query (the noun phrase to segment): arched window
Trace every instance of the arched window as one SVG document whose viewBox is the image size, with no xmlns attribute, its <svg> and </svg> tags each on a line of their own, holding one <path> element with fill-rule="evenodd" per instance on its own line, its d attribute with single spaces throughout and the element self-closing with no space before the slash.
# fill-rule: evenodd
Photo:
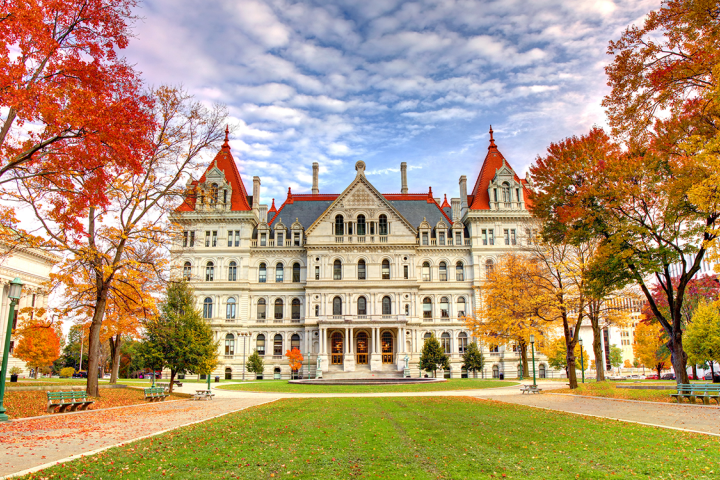
<svg viewBox="0 0 720 480">
<path fill-rule="evenodd" d="M 275 356 L 282 356 L 283 352 L 282 353 L 283 347 L 283 342 L 282 335 L 278 334 L 277 333 L 274 337 L 273 354 Z"/>
<path fill-rule="evenodd" d="M 441 317 L 444 318 L 449 318 L 449 306 L 448 297 L 441 297 L 440 302 Z"/>
<path fill-rule="evenodd" d="M 362 236 L 366 235 L 366 229 L 365 216 L 363 215 L 358 215 L 357 220 L 357 235 Z"/>
<path fill-rule="evenodd" d="M 430 332 L 426 332 L 423 337 L 424 341 L 428 340 L 428 339 L 432 338 L 432 333 Z"/>
<path fill-rule="evenodd" d="M 467 349 L 468 341 L 468 337 L 467 333 L 463 332 L 461 332 L 458 336 L 458 350 L 460 354 L 462 354 L 466 353 Z"/>
<path fill-rule="evenodd" d="M 236 281 L 237 279 L 237 265 L 235 261 L 231 261 L 228 268 L 228 281 Z"/>
<path fill-rule="evenodd" d="M 186 281 L 190 281 L 191 277 L 191 263 L 189 262 L 185 262 L 183 268 L 183 279 Z"/>
<path fill-rule="evenodd" d="M 290 350 L 294 350 L 295 349 L 300 350 L 300 336 L 297 334 L 293 334 L 291 338 L 291 346 Z"/>
<path fill-rule="evenodd" d="M 366 278 L 366 264 L 365 260 L 362 259 L 358 261 L 358 279 L 361 280 L 365 280 Z"/>
<path fill-rule="evenodd" d="M 299 320 L 300 318 L 300 300 L 296 298 L 295 297 L 292 301 L 291 306 L 291 318 L 295 320 Z"/>
<path fill-rule="evenodd" d="M 546 368 L 544 364 L 540 364 L 538 368 L 539 376 L 539 378 L 546 378 Z"/>
<path fill-rule="evenodd" d="M 383 236 L 387 236 L 388 234 L 388 225 L 387 216 L 383 214 L 379 216 L 379 235 Z"/>
<path fill-rule="evenodd" d="M 456 264 L 456 271 L 455 269 L 456 277 L 456 281 L 464 281 L 464 266 L 462 262 L 458 261 Z"/>
<path fill-rule="evenodd" d="M 357 314 L 360 315 L 367 315 L 367 302 L 365 297 L 360 297 L 358 298 L 357 307 Z"/>
<path fill-rule="evenodd" d="M 292 269 L 292 282 L 296 283 L 300 282 L 300 274 L 301 268 L 299 263 L 294 263 Z"/>
<path fill-rule="evenodd" d="M 333 270 L 333 279 L 336 280 L 341 280 L 342 278 L 342 264 L 340 260 L 338 259 L 339 260 L 335 260 Z"/>
<path fill-rule="evenodd" d="M 465 316 L 466 306 L 466 302 L 464 297 L 459 297 L 457 300 L 456 310 L 457 312 L 458 318 L 461 318 Z"/>
<path fill-rule="evenodd" d="M 451 353 L 451 341 L 449 333 L 445 332 L 441 334 L 441 346 L 443 349 L 444 353 L 448 354 Z"/>
<path fill-rule="evenodd" d="M 236 317 L 236 302 L 235 298 L 232 297 L 227 300 L 226 307 L 226 319 L 235 319 Z"/>
<path fill-rule="evenodd" d="M 228 366 L 225 370 L 225 379 L 227 380 L 231 380 L 232 378 L 232 369 L 229 367 Z"/>
<path fill-rule="evenodd" d="M 447 266 L 445 262 L 440 262 L 439 267 L 439 280 L 442 281 L 447 281 Z"/>
<path fill-rule="evenodd" d="M 266 319 L 266 307 L 267 309 L 266 300 L 262 298 L 258 300 L 257 305 L 257 319 Z"/>
<path fill-rule="evenodd" d="M 492 259 L 487 259 L 485 263 L 485 269 L 486 277 L 487 277 L 491 276 L 494 271 L 494 263 Z"/>
<path fill-rule="evenodd" d="M 386 296 L 382 298 L 382 314 L 385 315 L 390 315 L 392 314 L 391 309 L 391 300 L 389 296 Z"/>
<path fill-rule="evenodd" d="M 230 356 L 234 355 L 234 348 L 235 342 L 234 337 L 232 334 L 228 333 L 225 338 L 225 355 L 230 355 Z"/>
<path fill-rule="evenodd" d="M 283 319 L 283 300 L 281 299 L 276 299 L 274 309 L 274 318 L 277 319 Z"/>
<path fill-rule="evenodd" d="M 390 264 L 388 259 L 384 259 L 382 262 L 382 279 L 390 279 Z"/>
<path fill-rule="evenodd" d="M 259 266 L 259 270 L 258 279 L 259 283 L 266 283 L 266 272 L 267 268 L 265 263 L 261 263 Z"/>
<path fill-rule="evenodd" d="M 258 355 L 263 356 L 265 355 L 265 335 L 261 334 L 257 336 L 256 343 L 256 349 L 258 353 Z"/>
<path fill-rule="evenodd" d="M 499 366 L 497 365 L 493 365 L 492 368 L 492 378 L 499 378 Z"/>
<path fill-rule="evenodd" d="M 432 317 L 432 301 L 430 297 L 425 297 L 423 300 L 423 318 L 427 319 L 431 319 Z"/>
<path fill-rule="evenodd" d="M 214 279 L 214 263 L 209 261 L 206 265 L 206 281 L 213 281 Z"/>
<path fill-rule="evenodd" d="M 431 281 L 430 266 L 429 262 L 424 262 L 422 265 L 422 280 L 425 281 Z"/>
<path fill-rule="evenodd" d="M 342 299 L 338 296 L 337 296 L 333 298 L 333 315 L 342 315 Z"/>
<path fill-rule="evenodd" d="M 337 215 L 335 218 L 335 235 L 344 235 L 344 219 L 342 215 Z"/>
<path fill-rule="evenodd" d="M 210 202 L 213 203 L 217 203 L 218 199 L 218 186 L 215 182 L 211 185 L 210 194 Z"/>
<path fill-rule="evenodd" d="M 284 278 L 284 268 L 282 263 L 277 263 L 276 266 L 276 283 L 282 283 Z"/>
<path fill-rule="evenodd" d="M 207 319 L 211 319 L 213 314 L 213 303 L 212 298 L 208 297 L 207 296 L 204 300 L 203 305 L 203 318 Z"/>
<path fill-rule="evenodd" d="M 502 185 L 502 196 L 503 202 L 512 202 L 510 187 L 508 183 L 504 182 Z"/>
</svg>

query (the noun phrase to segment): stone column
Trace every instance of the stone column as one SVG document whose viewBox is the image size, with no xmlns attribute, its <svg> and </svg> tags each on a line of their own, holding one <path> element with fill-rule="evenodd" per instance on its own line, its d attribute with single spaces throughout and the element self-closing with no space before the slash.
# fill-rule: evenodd
<svg viewBox="0 0 720 480">
<path fill-rule="evenodd" d="M 355 371 L 355 358 L 352 351 L 352 329 L 346 326 L 345 331 L 345 338 L 343 367 L 344 371 Z"/>
<path fill-rule="evenodd" d="M 370 365 L 371 371 L 377 371 L 382 370 L 382 360 L 380 351 L 379 340 L 380 335 L 379 332 L 379 327 L 372 327 L 372 352 L 373 352 L 370 356 Z"/>
</svg>

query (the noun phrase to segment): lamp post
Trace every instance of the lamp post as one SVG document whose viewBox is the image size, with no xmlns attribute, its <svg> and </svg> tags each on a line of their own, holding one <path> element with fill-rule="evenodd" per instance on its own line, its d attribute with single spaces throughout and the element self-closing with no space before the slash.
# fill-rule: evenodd
<svg viewBox="0 0 720 480">
<path fill-rule="evenodd" d="M 581 348 L 581 369 L 582 379 L 582 383 L 584 383 L 584 365 L 583 346 L 583 342 L 582 338 L 578 340 Z"/>
<path fill-rule="evenodd" d="M 530 339 L 532 354 L 533 375 L 533 386 L 536 387 L 536 373 L 535 366 L 534 349 L 535 337 L 531 333 L 530 338 Z"/>
<path fill-rule="evenodd" d="M 243 339 L 243 353 L 242 374 L 242 380 L 245 381 L 245 371 L 246 367 L 245 363 L 246 353 L 246 339 L 251 336 L 251 332 L 243 332 L 239 334 Z"/>
<path fill-rule="evenodd" d="M 6 379 L 8 367 L 10 340 L 12 332 L 13 320 L 16 305 L 21 295 L 23 284 L 24 283 L 17 277 L 10 282 L 10 286 L 8 296 L 10 300 L 10 306 L 6 334 L 4 341 L 3 355 L 2 362 L 2 367 L 0 371 L 0 422 L 9 421 L 9 417 L 5 414 L 6 410 L 3 405 Z"/>
</svg>

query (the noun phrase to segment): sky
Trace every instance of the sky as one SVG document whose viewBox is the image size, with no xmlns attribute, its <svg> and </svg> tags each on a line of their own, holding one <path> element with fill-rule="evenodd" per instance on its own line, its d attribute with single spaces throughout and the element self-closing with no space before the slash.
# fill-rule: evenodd
<svg viewBox="0 0 720 480">
<path fill-rule="evenodd" d="M 569 0 L 495 1 L 449 0 L 423 1 L 369 0 L 298 1 L 278 0 L 145 0 L 136 11 L 135 37 L 124 54 L 150 85 L 181 85 L 200 101 L 225 103 L 230 113 L 232 151 L 250 194 L 254 175 L 262 178 L 261 203 L 282 203 L 290 186 L 294 193 L 310 193 L 313 162 L 320 162 L 320 193 L 339 193 L 355 178 L 354 164 L 361 159 L 367 164 L 366 175 L 382 193 L 400 192 L 400 162 L 407 162 L 410 193 L 425 193 L 431 185 L 435 196 L 459 197 L 458 178 L 466 174 L 471 189 L 487 151 L 489 125 L 493 127 L 496 143 L 508 162 L 522 177 L 536 157 L 543 154 L 550 143 L 584 133 L 594 125 L 606 125 L 601 100 L 609 92 L 604 73 L 609 40 L 617 39 L 628 25 L 641 22 L 646 12 L 659 7 L 660 1 Z"/>
</svg>

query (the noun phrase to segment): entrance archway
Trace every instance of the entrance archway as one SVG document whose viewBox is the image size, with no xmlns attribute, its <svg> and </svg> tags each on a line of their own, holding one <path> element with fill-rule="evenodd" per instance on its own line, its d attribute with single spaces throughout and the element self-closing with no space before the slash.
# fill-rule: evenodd
<svg viewBox="0 0 720 480">
<path fill-rule="evenodd" d="M 394 339 L 392 333 L 388 331 L 384 331 L 381 336 L 382 356 L 382 364 L 392 364 L 394 355 Z"/>
<path fill-rule="evenodd" d="M 369 352 L 368 343 L 368 334 L 363 331 L 357 333 L 356 340 L 356 364 L 368 364 L 368 350 Z"/>
<path fill-rule="evenodd" d="M 343 365 L 343 337 L 342 333 L 338 332 L 334 332 L 331 337 L 331 363 L 334 365 Z"/>
</svg>

